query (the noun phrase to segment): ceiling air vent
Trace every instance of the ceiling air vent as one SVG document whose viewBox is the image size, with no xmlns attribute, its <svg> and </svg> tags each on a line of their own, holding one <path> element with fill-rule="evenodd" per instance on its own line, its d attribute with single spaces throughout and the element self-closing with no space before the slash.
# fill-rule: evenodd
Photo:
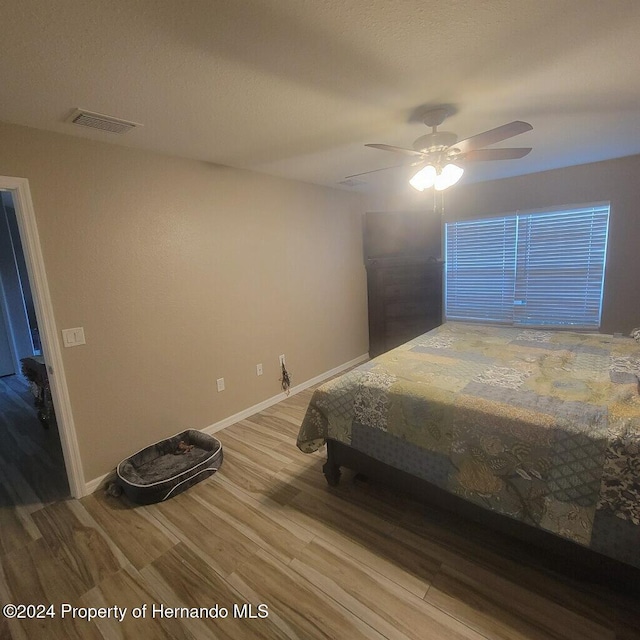
<svg viewBox="0 0 640 640">
<path fill-rule="evenodd" d="M 66 121 L 81 126 L 96 129 L 116 134 L 123 134 L 134 128 L 142 126 L 141 124 L 127 121 L 101 114 L 79 109 L 76 109 Z"/>
</svg>

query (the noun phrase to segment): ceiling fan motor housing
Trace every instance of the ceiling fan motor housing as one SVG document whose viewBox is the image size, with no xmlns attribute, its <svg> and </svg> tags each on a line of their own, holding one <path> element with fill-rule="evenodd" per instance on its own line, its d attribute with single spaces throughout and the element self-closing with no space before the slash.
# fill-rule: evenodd
<svg viewBox="0 0 640 640">
<path fill-rule="evenodd" d="M 441 151 L 451 146 L 457 142 L 457 135 L 450 132 L 436 132 L 424 135 L 420 137 L 413 143 L 413 147 L 416 151 L 427 152 Z"/>
</svg>

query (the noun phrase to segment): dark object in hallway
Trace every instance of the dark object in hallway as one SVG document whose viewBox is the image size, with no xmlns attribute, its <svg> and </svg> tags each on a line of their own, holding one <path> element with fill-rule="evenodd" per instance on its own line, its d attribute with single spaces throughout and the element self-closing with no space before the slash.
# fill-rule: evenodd
<svg viewBox="0 0 640 640">
<path fill-rule="evenodd" d="M 43 356 L 34 356 L 21 359 L 22 371 L 23 375 L 32 383 L 32 390 L 34 394 L 38 418 L 46 429 L 55 422 L 55 415 L 45 362 Z"/>
</svg>

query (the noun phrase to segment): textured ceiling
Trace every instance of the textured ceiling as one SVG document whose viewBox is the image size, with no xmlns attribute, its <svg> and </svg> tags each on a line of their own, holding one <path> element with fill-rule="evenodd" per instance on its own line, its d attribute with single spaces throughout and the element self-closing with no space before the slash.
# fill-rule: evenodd
<svg viewBox="0 0 640 640">
<path fill-rule="evenodd" d="M 429 130 L 415 117 L 425 105 L 452 105 L 454 113 L 441 129 L 454 131 L 461 139 L 516 119 L 531 122 L 534 130 L 497 146 L 532 146 L 535 150 L 525 159 L 475 164 L 468 169 L 464 181 L 485 180 L 640 153 L 640 0 L 82 0 L 0 0 L 3 30 L 0 40 L 0 120 L 89 138 L 273 174 L 307 182 L 338 186 L 345 176 L 396 164 L 395 155 L 363 147 L 368 142 L 407 146 Z M 145 124 L 124 136 L 82 129 L 64 120 L 76 106 Z M 364 176 L 370 187 L 405 178 L 407 168 Z"/>
</svg>

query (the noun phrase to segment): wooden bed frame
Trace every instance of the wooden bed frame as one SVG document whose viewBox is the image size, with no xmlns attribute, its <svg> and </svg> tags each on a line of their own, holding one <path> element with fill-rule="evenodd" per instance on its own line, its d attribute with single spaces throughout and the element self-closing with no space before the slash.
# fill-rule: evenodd
<svg viewBox="0 0 640 640">
<path fill-rule="evenodd" d="M 640 594 L 640 570 L 548 532 L 483 508 L 444 490 L 422 479 L 383 463 L 338 441 L 327 439 L 327 460 L 322 469 L 329 486 L 336 486 L 340 480 L 342 467 L 350 469 L 372 481 L 385 485 L 406 494 L 420 502 L 435 506 L 470 519 L 490 528 L 536 546 L 550 552 L 549 565 L 553 569 L 580 581 L 603 583 L 626 593 Z"/>
</svg>

